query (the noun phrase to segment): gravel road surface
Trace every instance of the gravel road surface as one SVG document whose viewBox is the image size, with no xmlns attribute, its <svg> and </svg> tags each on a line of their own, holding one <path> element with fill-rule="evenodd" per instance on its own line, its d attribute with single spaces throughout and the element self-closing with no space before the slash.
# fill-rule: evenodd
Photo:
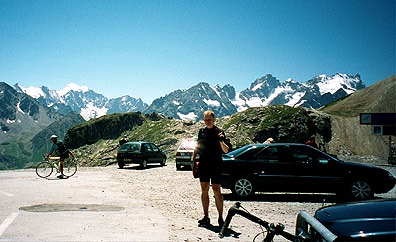
<svg viewBox="0 0 396 242">
<path fill-rule="evenodd" d="M 210 216 L 214 225 L 208 228 L 197 227 L 197 220 L 202 217 L 199 182 L 192 177 L 191 171 L 176 171 L 173 162 L 163 167 L 152 165 L 143 170 L 136 166 L 128 166 L 124 169 L 119 169 L 115 166 L 91 168 L 81 167 L 74 176 L 68 179 L 58 179 L 53 175 L 47 179 L 38 178 L 33 169 L 10 171 L 0 171 L 0 241 L 193 241 L 251 241 L 262 230 L 259 226 L 240 216 L 235 216 L 231 222 L 230 231 L 222 240 L 218 238 L 217 214 L 214 204 L 214 199 L 211 195 Z M 253 200 L 241 201 L 243 208 L 267 221 L 286 224 L 286 231 L 294 233 L 296 216 L 301 209 L 311 214 L 320 207 L 337 202 L 336 197 L 330 194 L 303 194 L 267 193 L 256 195 Z M 237 201 L 232 198 L 230 190 L 223 190 L 225 201 L 224 218 L 229 208 Z M 386 194 L 381 194 L 376 197 L 396 197 L 394 189 Z M 395 168 L 384 165 L 380 167 L 388 169 L 396 176 Z M 275 241 L 284 241 L 281 237 Z"/>
</svg>

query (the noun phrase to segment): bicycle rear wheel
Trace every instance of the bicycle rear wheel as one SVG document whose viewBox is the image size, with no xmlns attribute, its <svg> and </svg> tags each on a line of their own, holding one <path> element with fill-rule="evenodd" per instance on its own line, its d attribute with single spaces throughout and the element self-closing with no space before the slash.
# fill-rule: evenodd
<svg viewBox="0 0 396 242">
<path fill-rule="evenodd" d="M 39 177 L 44 178 L 46 178 L 51 175 L 53 171 L 53 167 L 51 163 L 49 162 L 43 161 L 45 162 L 40 162 L 36 167 L 36 173 Z"/>
<path fill-rule="evenodd" d="M 75 160 L 76 159 L 66 159 L 64 162 L 63 174 L 68 177 L 70 177 L 74 175 L 76 173 L 77 169 L 77 164 Z"/>
</svg>

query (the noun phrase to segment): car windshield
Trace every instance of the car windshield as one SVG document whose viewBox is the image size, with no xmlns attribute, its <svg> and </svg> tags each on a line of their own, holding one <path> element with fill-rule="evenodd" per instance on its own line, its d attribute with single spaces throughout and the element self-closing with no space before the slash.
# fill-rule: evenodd
<svg viewBox="0 0 396 242">
<path fill-rule="evenodd" d="M 253 145 L 247 145 L 249 146 L 244 146 L 240 148 L 234 150 L 226 154 L 225 155 L 225 156 L 234 157 L 239 156 L 240 154 L 248 152 L 248 150 L 254 150 L 263 148 L 263 146 L 257 147 L 259 146 Z"/>
</svg>

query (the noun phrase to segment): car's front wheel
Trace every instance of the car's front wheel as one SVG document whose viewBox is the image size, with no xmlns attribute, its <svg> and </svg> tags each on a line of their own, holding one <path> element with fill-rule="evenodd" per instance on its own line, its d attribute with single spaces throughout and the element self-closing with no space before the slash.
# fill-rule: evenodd
<svg viewBox="0 0 396 242">
<path fill-rule="evenodd" d="M 373 192 L 371 186 L 366 182 L 362 180 L 358 180 L 351 183 L 350 182 L 349 194 L 353 200 L 364 200 L 369 199 L 373 197 Z"/>
<path fill-rule="evenodd" d="M 253 184 L 251 180 L 247 178 L 239 178 L 237 179 L 236 179 L 233 186 L 232 191 L 235 195 L 239 197 L 244 198 L 250 197 L 254 195 L 254 188 Z"/>
<path fill-rule="evenodd" d="M 118 161 L 118 166 L 121 170 L 123 168 L 125 164 L 121 161 Z"/>
</svg>

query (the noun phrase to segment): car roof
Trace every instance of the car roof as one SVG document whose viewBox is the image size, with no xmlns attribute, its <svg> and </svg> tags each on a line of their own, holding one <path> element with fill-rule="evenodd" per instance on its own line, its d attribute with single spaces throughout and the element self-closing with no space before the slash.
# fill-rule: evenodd
<svg viewBox="0 0 396 242">
<path fill-rule="evenodd" d="M 124 144 L 140 144 L 138 145 L 145 143 L 151 143 L 153 142 L 139 141 L 131 141 L 133 142 L 128 142 Z"/>
<path fill-rule="evenodd" d="M 312 147 L 306 144 L 300 143 L 291 143 L 289 142 L 285 143 L 281 143 L 277 142 L 279 143 L 270 143 L 266 144 L 262 143 L 256 143 L 245 145 L 248 146 L 260 146 L 258 147 L 265 146 L 276 146 L 283 145 L 288 146 L 292 145 L 297 146 L 307 146 Z"/>
<path fill-rule="evenodd" d="M 396 228 L 396 199 L 379 199 L 377 200 L 372 200 L 332 205 L 318 209 L 315 213 L 315 217 L 332 232 L 338 236 L 343 236 L 360 237 L 364 235 L 367 237 L 371 236 L 392 235 L 392 236 L 396 235 L 395 226 Z"/>
</svg>

